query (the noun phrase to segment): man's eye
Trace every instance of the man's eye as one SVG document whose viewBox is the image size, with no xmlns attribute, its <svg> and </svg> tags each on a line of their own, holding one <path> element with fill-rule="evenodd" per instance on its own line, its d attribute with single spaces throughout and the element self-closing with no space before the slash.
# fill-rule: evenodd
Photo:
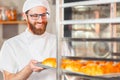
<svg viewBox="0 0 120 80">
<path fill-rule="evenodd" d="M 45 12 L 44 14 L 41 14 L 41 16 L 46 16 Z"/>
<path fill-rule="evenodd" d="M 38 17 L 40 15 L 35 14 L 33 15 L 29 15 L 32 17 Z"/>
</svg>

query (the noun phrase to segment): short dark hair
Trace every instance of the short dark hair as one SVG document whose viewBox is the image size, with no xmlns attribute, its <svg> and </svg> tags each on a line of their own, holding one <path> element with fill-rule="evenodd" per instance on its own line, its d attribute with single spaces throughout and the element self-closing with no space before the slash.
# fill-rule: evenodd
<svg viewBox="0 0 120 80">
<path fill-rule="evenodd" d="M 28 14 L 29 10 L 24 13 L 27 14 Z"/>
</svg>

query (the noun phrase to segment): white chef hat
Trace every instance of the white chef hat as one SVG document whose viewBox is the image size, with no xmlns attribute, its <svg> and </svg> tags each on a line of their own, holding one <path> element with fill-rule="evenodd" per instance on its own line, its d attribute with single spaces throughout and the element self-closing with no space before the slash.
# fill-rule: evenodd
<svg viewBox="0 0 120 80">
<path fill-rule="evenodd" d="M 25 12 L 29 10 L 34 7 L 41 6 L 46 7 L 47 8 L 47 12 L 50 13 L 50 9 L 49 4 L 47 0 L 26 0 L 23 6 L 23 12 Z"/>
</svg>

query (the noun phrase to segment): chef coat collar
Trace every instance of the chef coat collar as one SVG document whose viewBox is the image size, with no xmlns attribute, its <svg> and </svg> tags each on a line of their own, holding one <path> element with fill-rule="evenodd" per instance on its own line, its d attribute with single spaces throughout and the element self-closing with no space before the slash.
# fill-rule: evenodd
<svg viewBox="0 0 120 80">
<path fill-rule="evenodd" d="M 47 32 L 45 32 L 41 35 L 36 35 L 32 33 L 28 30 L 28 28 L 24 31 L 26 32 L 26 36 L 28 39 L 37 38 L 44 37 L 45 36 Z"/>
</svg>

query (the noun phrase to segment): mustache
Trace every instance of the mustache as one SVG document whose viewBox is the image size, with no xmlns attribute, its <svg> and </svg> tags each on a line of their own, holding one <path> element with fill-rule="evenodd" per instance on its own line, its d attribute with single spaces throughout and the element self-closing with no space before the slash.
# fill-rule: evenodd
<svg viewBox="0 0 120 80">
<path fill-rule="evenodd" d="M 37 22 L 34 24 L 42 24 L 42 22 Z"/>
</svg>

